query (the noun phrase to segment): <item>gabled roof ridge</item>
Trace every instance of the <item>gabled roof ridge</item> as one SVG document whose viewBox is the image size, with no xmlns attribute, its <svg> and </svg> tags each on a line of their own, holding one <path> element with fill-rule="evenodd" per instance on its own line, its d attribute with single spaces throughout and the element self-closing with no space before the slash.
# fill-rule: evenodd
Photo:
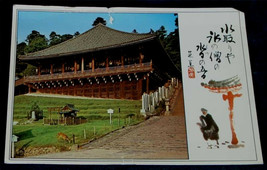
<svg viewBox="0 0 267 170">
<path fill-rule="evenodd" d="M 153 39 L 156 37 L 155 34 L 147 33 L 131 33 L 114 29 L 109 27 L 102 24 L 99 24 L 95 26 L 79 35 L 60 43 L 49 47 L 39 51 L 34 52 L 19 56 L 19 59 L 23 60 L 40 59 L 45 58 L 49 56 L 57 57 L 65 55 L 70 55 L 76 53 L 82 52 L 86 52 L 117 47 L 124 45 L 136 43 L 145 41 Z"/>
<path fill-rule="evenodd" d="M 150 33 L 135 33 L 123 31 L 112 28 L 102 24 L 103 23 L 98 23 L 100 24 L 97 24 L 94 28 L 98 26 L 103 26 L 105 28 L 118 32 L 126 34 L 135 35 L 139 36 L 140 35 L 154 35 Z"/>
</svg>

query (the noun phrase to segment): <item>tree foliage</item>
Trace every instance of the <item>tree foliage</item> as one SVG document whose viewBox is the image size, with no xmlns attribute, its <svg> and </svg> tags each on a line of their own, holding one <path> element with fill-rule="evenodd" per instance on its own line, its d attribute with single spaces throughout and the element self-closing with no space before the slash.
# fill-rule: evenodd
<svg viewBox="0 0 267 170">
<path fill-rule="evenodd" d="M 49 42 L 49 46 L 52 46 L 58 44 L 74 37 L 74 36 L 70 34 L 64 34 L 62 35 L 58 34 L 54 31 L 52 31 L 49 36 L 50 37 Z M 80 33 L 78 32 L 77 31 L 74 35 L 76 34 L 76 35 Z"/>
<path fill-rule="evenodd" d="M 81 34 L 79 33 L 81 32 L 77 31 L 74 33 L 74 37 L 78 36 L 79 35 Z"/>
<path fill-rule="evenodd" d="M 101 17 L 97 17 L 94 21 L 92 25 L 93 26 L 95 26 L 99 24 L 100 23 L 104 25 L 106 25 L 106 21 Z"/>
<path fill-rule="evenodd" d="M 181 70 L 180 55 L 179 39 L 178 28 L 178 18 L 177 14 L 173 14 L 176 16 L 174 23 L 175 22 L 176 29 L 172 32 L 170 32 L 167 36 L 167 31 L 166 31 L 164 26 L 161 26 L 158 31 L 157 29 L 154 33 L 158 38 L 160 42 L 164 48 L 167 53 L 170 57 L 173 62 L 178 69 Z M 151 29 L 150 33 L 153 33 L 153 30 Z"/>
<path fill-rule="evenodd" d="M 48 41 L 46 37 L 38 32 L 39 31 L 33 30 L 32 33 L 27 36 L 26 42 L 28 42 L 28 44 L 24 49 L 24 53 L 27 54 L 25 53 L 30 53 L 38 51 L 44 49 L 48 47 Z"/>
</svg>

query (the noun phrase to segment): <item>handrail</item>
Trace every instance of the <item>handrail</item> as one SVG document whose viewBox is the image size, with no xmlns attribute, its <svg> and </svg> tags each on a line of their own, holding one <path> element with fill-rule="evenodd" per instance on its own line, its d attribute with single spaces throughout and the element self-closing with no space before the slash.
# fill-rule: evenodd
<svg viewBox="0 0 267 170">
<path fill-rule="evenodd" d="M 152 65 L 152 61 L 150 62 L 137 64 L 133 64 L 121 66 L 117 66 L 104 68 L 98 68 L 93 71 L 91 70 L 78 71 L 74 72 L 55 73 L 53 74 L 39 75 L 29 76 L 25 77 L 24 83 L 25 82 L 32 82 L 45 81 L 49 81 L 61 79 L 83 78 L 94 77 L 107 75 L 121 74 L 125 72 L 127 73 L 142 72 L 147 71 L 151 71 L 153 70 Z"/>
</svg>

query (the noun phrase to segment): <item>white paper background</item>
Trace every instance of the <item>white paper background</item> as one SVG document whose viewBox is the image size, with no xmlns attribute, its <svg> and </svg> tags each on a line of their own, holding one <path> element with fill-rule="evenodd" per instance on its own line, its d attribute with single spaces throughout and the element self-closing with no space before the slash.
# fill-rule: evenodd
<svg viewBox="0 0 267 170">
<path fill-rule="evenodd" d="M 212 13 L 185 13 L 179 14 L 179 30 L 181 47 L 183 80 L 186 120 L 188 140 L 189 158 L 191 160 L 255 160 L 256 158 L 254 138 L 251 120 L 251 110 L 249 101 L 245 63 L 244 62 L 245 58 L 243 53 L 242 40 L 240 28 L 239 13 L 237 12 L 230 12 L 226 13 L 222 12 Z M 241 148 L 230 149 L 225 145 L 221 145 L 221 143 L 227 141 L 231 143 L 232 136 L 230 128 L 228 101 L 224 101 L 221 93 L 213 93 L 200 85 L 201 82 L 208 83 L 211 79 L 218 81 L 233 77 L 237 74 L 241 81 L 242 89 L 237 93 L 242 93 L 242 97 L 234 98 L 234 125 L 239 143 L 244 142 L 245 147 Z M 209 31 L 213 31 L 221 35 L 222 40 L 218 43 L 218 51 L 222 52 L 220 67 L 217 71 L 213 68 L 215 61 L 211 62 L 208 54 L 204 56 L 205 62 L 205 67 L 208 71 L 205 80 L 201 78 L 202 73 L 197 73 L 200 69 L 199 63 L 200 57 L 196 47 L 201 42 L 205 44 L 209 44 L 207 36 L 211 35 Z M 199 120 L 199 116 L 202 114 L 200 110 L 202 107 L 206 108 L 216 122 L 219 127 L 220 145 L 220 149 L 207 149 L 207 142 L 204 140 L 199 128 L 196 124 Z M 235 43 L 231 43 L 232 51 L 236 58 L 232 58 L 230 64 L 225 56 L 229 51 L 228 44 L 224 42 L 221 31 L 221 27 L 225 27 L 225 24 L 232 25 L 235 31 L 231 33 L 234 39 Z M 192 51 L 192 64 L 195 66 L 196 78 L 192 79 L 188 79 L 188 68 L 189 64 L 188 57 L 188 51 Z M 210 45 L 207 50 L 207 51 L 211 50 Z"/>
<path fill-rule="evenodd" d="M 178 13 L 179 23 L 179 29 L 183 71 L 186 114 L 186 120 L 189 155 L 189 160 L 169 160 L 123 159 L 118 160 L 86 159 L 60 159 L 10 158 L 12 130 L 13 99 L 14 95 L 14 87 L 15 69 L 10 69 L 8 106 L 5 155 L 5 163 L 36 164 L 119 164 L 165 164 L 169 165 L 184 164 L 248 164 L 262 163 L 262 159 L 259 138 L 255 106 L 248 55 L 244 20 L 239 20 L 238 15 L 241 13 L 231 8 L 190 8 L 183 9 L 171 8 L 104 8 L 70 7 L 40 6 L 15 5 L 13 9 L 12 35 L 10 68 L 15 68 L 15 62 L 17 19 L 17 10 L 47 11 L 78 12 L 101 12 L 148 13 Z M 206 82 L 211 79 L 223 79 L 239 74 L 243 88 L 240 92 L 243 96 L 235 100 L 235 124 L 237 135 L 240 141 L 245 140 L 245 148 L 233 149 L 222 148 L 215 150 L 209 150 L 205 148 L 206 144 L 196 124 L 199 120 L 200 112 L 200 107 L 207 107 L 220 128 L 220 143 L 224 140 L 231 141 L 231 135 L 228 114 L 228 103 L 223 101 L 221 94 L 216 94 L 212 93 L 200 86 L 201 79 L 198 74 L 196 79 L 190 81 L 187 77 L 188 59 L 187 60 L 188 50 L 192 50 L 194 57 L 197 57 L 196 46 L 199 42 L 208 40 L 205 37 L 209 35 L 209 31 L 214 31 L 219 32 L 219 30 L 225 23 L 234 24 L 235 31 L 234 36 L 237 46 L 233 49 L 236 56 L 236 60 L 232 60 L 233 64 L 230 66 L 226 63 L 222 64 L 221 68 L 227 68 L 212 74 L 207 74 Z M 239 26 L 240 22 L 243 27 L 242 32 L 244 49 L 241 46 L 241 40 Z M 247 58 L 243 58 L 242 51 L 243 49 Z M 257 160 L 255 157 L 255 145 L 257 152 Z M 249 86 L 249 96 L 247 90 L 247 81 Z M 251 121 L 253 123 L 254 137 L 253 135 Z M 253 114 L 249 113 L 251 105 Z M 197 67 L 197 60 L 193 64 Z M 244 66 L 244 59 L 248 62 L 245 62 L 246 68 Z M 195 68 L 196 72 L 200 68 Z M 201 149 L 196 147 L 201 145 Z M 250 104 L 248 101 L 248 96 L 250 100 Z M 227 48 L 226 47 L 219 45 L 223 48 Z M 256 143 L 254 146 L 254 139 Z"/>
</svg>

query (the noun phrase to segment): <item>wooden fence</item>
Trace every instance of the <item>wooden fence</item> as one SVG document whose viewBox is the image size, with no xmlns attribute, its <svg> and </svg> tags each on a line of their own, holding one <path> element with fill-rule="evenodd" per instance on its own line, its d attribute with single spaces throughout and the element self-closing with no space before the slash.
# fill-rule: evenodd
<svg viewBox="0 0 267 170">
<path fill-rule="evenodd" d="M 46 125 L 75 125 L 82 124 L 87 122 L 87 119 L 77 118 L 66 117 L 64 118 L 54 119 L 44 118 L 43 120 L 43 124 Z"/>
</svg>

